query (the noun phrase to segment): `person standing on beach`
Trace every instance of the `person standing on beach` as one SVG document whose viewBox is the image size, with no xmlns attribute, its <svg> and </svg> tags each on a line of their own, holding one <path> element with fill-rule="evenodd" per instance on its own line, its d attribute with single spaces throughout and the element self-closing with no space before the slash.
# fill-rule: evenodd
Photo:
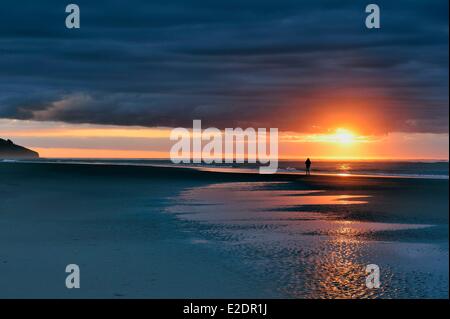
<svg viewBox="0 0 450 319">
<path fill-rule="evenodd" d="M 305 160 L 306 171 L 306 175 L 310 175 L 310 171 L 311 163 L 312 163 L 310 159 L 308 157 L 306 161 Z"/>
</svg>

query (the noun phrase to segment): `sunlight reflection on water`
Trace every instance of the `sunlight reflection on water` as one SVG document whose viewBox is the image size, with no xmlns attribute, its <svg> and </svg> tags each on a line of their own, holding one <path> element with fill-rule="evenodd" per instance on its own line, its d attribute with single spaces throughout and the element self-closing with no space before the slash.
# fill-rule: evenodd
<svg viewBox="0 0 450 319">
<path fill-rule="evenodd" d="M 222 183 L 187 190 L 180 194 L 168 210 L 183 220 L 202 222 L 202 235 L 217 243 L 219 249 L 231 255 L 231 260 L 236 260 L 263 281 L 273 283 L 278 291 L 289 297 L 300 298 L 358 298 L 397 297 L 398 290 L 393 288 L 391 267 L 383 267 L 382 289 L 369 290 L 365 285 L 365 266 L 378 260 L 389 258 L 384 251 L 386 246 L 381 246 L 375 241 L 367 239 L 364 235 L 380 231 L 424 228 L 430 225 L 419 225 L 341 220 L 331 209 L 336 205 L 348 205 L 349 208 L 368 203 L 370 197 L 366 195 L 332 194 L 318 190 L 295 190 L 267 189 L 274 184 L 258 183 Z M 403 284 L 402 289 L 409 289 Z M 391 287 L 387 293 L 386 287 Z M 322 205 L 326 209 L 319 209 Z"/>
</svg>

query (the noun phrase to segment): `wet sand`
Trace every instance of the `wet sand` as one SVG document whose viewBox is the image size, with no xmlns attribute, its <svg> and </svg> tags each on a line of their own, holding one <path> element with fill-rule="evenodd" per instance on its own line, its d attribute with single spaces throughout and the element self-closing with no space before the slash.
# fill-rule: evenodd
<svg viewBox="0 0 450 319">
<path fill-rule="evenodd" d="M 242 298 L 448 298 L 448 180 L 335 176 L 266 175 L 208 172 L 177 168 L 100 165 L 0 163 L 0 288 L 0 297 L 112 298 Z M 370 290 L 364 286 L 364 266 L 370 263 L 379 264 L 381 272 L 382 289 Z M 82 272 L 81 290 L 65 289 L 65 264 L 78 263 Z"/>
</svg>

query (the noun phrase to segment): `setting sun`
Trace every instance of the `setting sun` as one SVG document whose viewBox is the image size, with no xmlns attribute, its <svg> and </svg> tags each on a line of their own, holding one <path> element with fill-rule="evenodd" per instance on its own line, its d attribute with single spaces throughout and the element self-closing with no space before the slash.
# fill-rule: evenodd
<svg viewBox="0 0 450 319">
<path fill-rule="evenodd" d="M 340 128 L 338 129 L 337 129 L 335 134 L 334 135 L 335 141 L 336 143 L 345 144 L 350 144 L 354 142 L 355 140 L 355 135 L 350 131 L 346 129 Z"/>
</svg>

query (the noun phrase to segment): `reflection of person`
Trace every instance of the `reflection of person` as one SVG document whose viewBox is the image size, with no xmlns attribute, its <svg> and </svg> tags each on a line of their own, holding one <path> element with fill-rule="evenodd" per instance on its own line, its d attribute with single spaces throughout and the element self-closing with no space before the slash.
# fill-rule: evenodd
<svg viewBox="0 0 450 319">
<path fill-rule="evenodd" d="M 308 157 L 306 161 L 305 160 L 306 170 L 306 175 L 310 175 L 310 171 L 311 163 L 312 163 L 310 159 Z"/>
</svg>

